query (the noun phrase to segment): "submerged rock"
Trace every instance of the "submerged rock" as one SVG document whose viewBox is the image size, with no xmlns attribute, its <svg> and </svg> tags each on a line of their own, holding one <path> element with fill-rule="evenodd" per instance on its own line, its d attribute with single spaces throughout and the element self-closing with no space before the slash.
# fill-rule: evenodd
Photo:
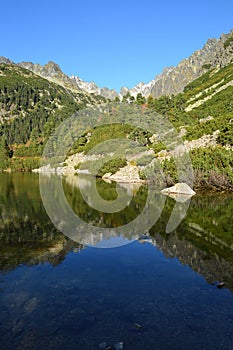
<svg viewBox="0 0 233 350">
<path fill-rule="evenodd" d="M 225 285 L 225 283 L 223 282 L 221 282 L 217 284 L 217 288 L 220 289 L 224 287 Z"/>
<path fill-rule="evenodd" d="M 140 330 L 142 327 L 140 324 L 136 323 L 134 323 L 133 326 L 135 329 Z"/>
<path fill-rule="evenodd" d="M 114 346 L 115 350 L 123 350 L 124 346 L 123 342 L 118 342 L 114 344 Z"/>
</svg>

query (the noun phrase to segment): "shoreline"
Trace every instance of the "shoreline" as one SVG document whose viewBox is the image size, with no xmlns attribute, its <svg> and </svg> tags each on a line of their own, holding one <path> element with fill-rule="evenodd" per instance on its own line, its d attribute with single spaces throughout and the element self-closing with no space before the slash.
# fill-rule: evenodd
<svg viewBox="0 0 233 350">
<path fill-rule="evenodd" d="M 152 184 L 156 185 L 156 184 L 147 180 L 141 179 L 139 177 L 135 178 L 129 178 L 111 175 L 112 174 L 106 174 L 102 177 L 98 177 L 90 173 L 91 172 L 77 170 L 73 172 L 63 172 L 61 167 L 56 168 L 58 169 L 48 167 L 47 171 L 44 169 L 38 168 L 40 169 L 34 169 L 30 172 L 37 174 L 51 175 L 68 176 L 72 175 L 75 176 L 87 176 L 108 182 L 115 182 L 121 184 L 136 184 L 145 185 Z M 195 178 L 194 183 L 191 187 L 198 195 L 205 192 L 211 193 L 212 192 L 233 193 L 233 186 L 214 185 L 210 185 L 206 184 L 206 186 L 202 184 L 195 184 Z M 168 188 L 173 186 L 180 181 L 175 182 L 175 181 L 171 182 L 164 184 L 163 189 Z M 203 177 L 202 182 L 206 181 Z"/>
</svg>

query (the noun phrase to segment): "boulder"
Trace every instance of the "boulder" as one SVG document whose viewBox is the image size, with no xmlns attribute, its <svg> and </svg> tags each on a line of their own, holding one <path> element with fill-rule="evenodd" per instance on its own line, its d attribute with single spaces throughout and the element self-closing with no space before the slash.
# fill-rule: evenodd
<svg viewBox="0 0 233 350">
<path fill-rule="evenodd" d="M 165 193 L 164 194 L 169 196 L 171 198 L 175 200 L 176 202 L 181 203 L 185 203 L 190 199 L 191 199 L 193 195 L 182 194 L 178 193 L 168 193 L 170 194 Z"/>
<path fill-rule="evenodd" d="M 161 192 L 165 194 L 179 194 L 192 196 L 192 195 L 196 194 L 196 192 L 192 190 L 192 188 L 188 185 L 185 183 L 178 183 L 173 186 L 168 188 L 163 189 Z"/>
</svg>

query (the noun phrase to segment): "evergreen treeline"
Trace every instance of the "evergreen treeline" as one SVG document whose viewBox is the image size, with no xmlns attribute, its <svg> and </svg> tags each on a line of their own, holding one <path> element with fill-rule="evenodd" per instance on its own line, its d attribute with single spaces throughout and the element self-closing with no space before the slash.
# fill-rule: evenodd
<svg viewBox="0 0 233 350">
<path fill-rule="evenodd" d="M 10 157 L 7 156 L 2 145 L 0 151 L 0 168 L 5 169 L 8 165 L 13 169 L 17 169 L 22 170 L 26 163 L 34 163 L 25 169 L 29 169 L 36 163 L 30 159 L 26 162 L 26 157 L 36 157 L 42 155 L 43 147 L 52 131 L 65 119 L 70 116 L 79 109 L 82 108 L 88 103 L 95 101 L 98 103 L 104 99 L 92 96 L 88 99 L 87 95 L 79 93 L 76 94 L 62 87 L 36 75 L 24 68 L 13 65 L 1 63 L 0 68 L 0 135 L 2 143 L 11 149 Z"/>
</svg>

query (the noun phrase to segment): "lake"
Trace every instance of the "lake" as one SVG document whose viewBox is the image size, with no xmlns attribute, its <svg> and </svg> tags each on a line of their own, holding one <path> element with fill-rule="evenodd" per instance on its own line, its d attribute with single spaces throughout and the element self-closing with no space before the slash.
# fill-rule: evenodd
<svg viewBox="0 0 233 350">
<path fill-rule="evenodd" d="M 62 233 L 54 226 L 47 214 L 41 199 L 38 174 L 0 174 L 0 319 L 0 333 L 1 349 L 74 349 L 79 350 L 110 349 L 143 350 L 232 349 L 233 339 L 233 195 L 222 193 L 201 193 L 192 198 L 185 217 L 173 231 L 168 233 L 166 227 L 175 205 L 175 200 L 156 193 L 154 211 L 157 216 L 159 205 L 164 205 L 154 225 L 146 233 L 140 226 L 122 233 L 119 228 L 138 217 L 142 211 L 147 200 L 147 186 L 125 185 L 120 189 L 128 207 L 117 212 L 102 212 L 89 206 L 82 197 L 83 191 L 90 200 L 93 179 L 86 177 L 68 177 L 62 181 L 66 198 L 75 213 L 86 223 L 99 228 L 94 234 L 91 230 L 84 231 L 77 229 L 73 240 Z M 98 181 L 96 187 L 100 196 L 110 203 L 117 198 L 116 184 Z M 179 213 L 186 205 L 181 202 L 178 206 Z M 54 194 L 54 208 L 58 204 Z M 220 282 L 224 282 L 223 288 L 218 288 Z M 52 179 L 44 178 L 45 183 Z M 67 225 L 64 218 L 63 226 Z"/>
</svg>

